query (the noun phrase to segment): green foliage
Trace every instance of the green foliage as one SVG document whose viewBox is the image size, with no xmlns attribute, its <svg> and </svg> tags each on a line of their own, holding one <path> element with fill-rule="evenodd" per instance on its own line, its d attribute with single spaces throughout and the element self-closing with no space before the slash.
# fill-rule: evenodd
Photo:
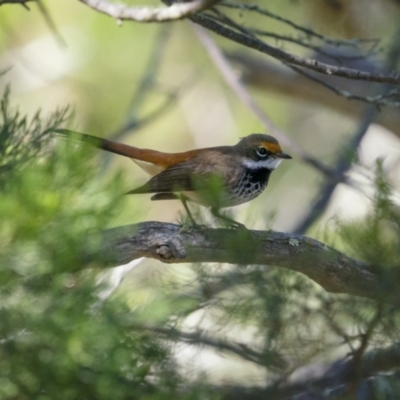
<svg viewBox="0 0 400 400">
<path fill-rule="evenodd" d="M 68 107 L 58 110 L 50 115 L 47 119 L 43 119 L 39 110 L 30 120 L 27 116 L 21 114 L 18 109 L 13 109 L 9 103 L 10 89 L 8 86 L 2 96 L 1 104 L 0 149 L 0 189 L 3 185 L 8 173 L 13 172 L 21 168 L 33 159 L 43 156 L 51 130 L 56 128 L 68 118 Z"/>
<path fill-rule="evenodd" d="M 373 182 L 376 189 L 373 200 L 370 214 L 363 220 L 344 225 L 339 223 L 340 232 L 341 236 L 354 256 L 362 259 L 374 265 L 379 272 L 388 271 L 394 272 L 400 269 L 400 217 L 399 208 L 393 202 L 393 191 L 390 183 L 385 175 L 382 160 L 377 160 L 375 177 Z"/>
<path fill-rule="evenodd" d="M 87 148 L 65 141 L 54 145 L 49 140 L 49 131 L 65 120 L 65 112 L 56 112 L 45 121 L 37 113 L 31 123 L 19 113 L 10 111 L 8 89 L 3 97 L 3 116 L 0 141 L 2 169 L 2 186 L 0 197 L 0 399 L 152 399 L 173 398 L 179 382 L 169 347 L 155 336 L 127 325 L 127 321 L 134 321 L 144 317 L 130 311 L 125 304 L 116 300 L 100 306 L 99 291 L 94 270 L 78 271 L 84 266 L 94 268 L 103 266 L 103 259 L 92 256 L 101 245 L 101 231 L 111 224 L 115 214 L 123 205 L 121 178 L 117 176 L 110 182 L 105 182 L 98 177 Z M 190 390 L 181 398 L 196 398 Z"/>
</svg>

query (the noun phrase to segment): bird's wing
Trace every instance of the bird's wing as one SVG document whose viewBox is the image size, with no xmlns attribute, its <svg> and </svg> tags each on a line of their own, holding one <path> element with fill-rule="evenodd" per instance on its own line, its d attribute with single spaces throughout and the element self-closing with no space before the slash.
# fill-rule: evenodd
<svg viewBox="0 0 400 400">
<path fill-rule="evenodd" d="M 165 200 L 179 200 L 180 198 L 179 196 L 173 193 L 155 193 L 151 198 L 152 201 Z"/>
<path fill-rule="evenodd" d="M 185 191 L 191 191 L 195 190 L 193 179 L 192 180 L 193 170 L 190 166 L 190 163 L 182 163 L 167 169 L 151 178 L 147 183 L 142 186 L 132 190 L 126 194 L 154 193 L 169 193 Z"/>
<path fill-rule="evenodd" d="M 214 177 L 223 181 L 223 169 L 220 165 L 221 159 L 221 154 L 212 154 L 217 151 L 212 150 L 207 153 L 206 157 L 196 157 L 190 160 L 173 166 L 152 177 L 146 184 L 127 193 L 129 194 L 150 193 L 170 193 L 188 191 L 209 190 L 211 181 L 212 183 Z"/>
</svg>

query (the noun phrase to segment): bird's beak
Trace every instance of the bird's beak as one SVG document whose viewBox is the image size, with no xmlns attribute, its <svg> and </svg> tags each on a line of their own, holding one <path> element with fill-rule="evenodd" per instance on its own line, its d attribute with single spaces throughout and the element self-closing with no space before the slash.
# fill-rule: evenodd
<svg viewBox="0 0 400 400">
<path fill-rule="evenodd" d="M 281 152 L 279 153 L 278 154 L 277 152 L 276 157 L 284 159 L 291 159 L 293 158 L 289 155 L 285 153 Z"/>
</svg>

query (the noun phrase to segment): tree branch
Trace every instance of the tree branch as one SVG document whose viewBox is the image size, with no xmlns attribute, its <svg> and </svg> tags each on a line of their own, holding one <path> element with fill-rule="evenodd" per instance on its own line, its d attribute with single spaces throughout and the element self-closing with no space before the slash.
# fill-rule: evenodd
<svg viewBox="0 0 400 400">
<path fill-rule="evenodd" d="M 165 263 L 187 263 L 216 262 L 236 264 L 245 264 L 272 265 L 285 268 L 302 273 L 323 287 L 326 291 L 334 293 L 344 293 L 379 300 L 398 302 L 399 296 L 390 294 L 397 293 L 388 288 L 389 283 L 377 272 L 378 268 L 373 267 L 363 262 L 352 259 L 319 241 L 300 235 L 270 231 L 254 231 L 239 229 L 220 229 L 194 228 L 186 229 L 174 224 L 155 222 L 146 222 L 135 225 L 129 225 L 104 231 L 104 247 L 101 251 L 101 255 L 107 264 L 116 264 L 127 263 L 139 257 L 153 258 Z"/>
<path fill-rule="evenodd" d="M 128 131 L 138 128 L 149 122 L 154 121 L 156 117 L 168 108 L 176 98 L 175 93 L 170 93 L 166 101 L 157 109 L 146 116 L 140 119 L 139 114 L 142 109 L 149 94 L 155 89 L 159 90 L 159 84 L 156 78 L 159 74 L 168 40 L 169 40 L 172 26 L 168 25 L 162 25 L 159 29 L 152 48 L 150 56 L 139 84 L 135 83 L 135 91 L 131 99 L 129 105 L 125 123 L 107 138 L 111 140 L 120 141 Z"/>
<path fill-rule="evenodd" d="M 366 108 L 358 130 L 355 134 L 349 141 L 345 147 L 346 151 L 342 152 L 339 152 L 334 170 L 334 174 L 340 178 L 338 179 L 325 181 L 321 188 L 319 195 L 317 196 L 309 210 L 308 214 L 304 217 L 293 231 L 299 234 L 304 234 L 324 212 L 336 188 L 342 179 L 346 183 L 346 179 L 345 175 L 352 166 L 354 158 L 363 138 L 377 115 L 377 110 L 371 106 Z"/>
<path fill-rule="evenodd" d="M 163 22 L 182 19 L 210 7 L 220 0 L 196 0 L 189 2 L 175 3 L 168 7 L 158 7 L 154 8 L 144 7 L 130 7 L 116 3 L 111 3 L 106 0 L 79 0 L 83 3 L 95 10 L 110 16 L 119 20 L 131 20 L 139 22 Z"/>
<path fill-rule="evenodd" d="M 0 6 L 4 5 L 5 4 L 20 4 L 29 11 L 30 10 L 26 3 L 35 1 L 37 0 L 0 0 Z"/>
<path fill-rule="evenodd" d="M 219 0 L 195 0 L 191 2 L 175 3 L 168 7 L 147 8 L 145 7 L 129 7 L 115 3 L 111 3 L 106 0 L 79 0 L 83 3 L 96 10 L 119 20 L 130 20 L 140 22 L 162 22 L 182 19 L 188 17 L 194 22 L 228 39 L 261 52 L 288 64 L 301 67 L 331 76 L 337 76 L 351 79 L 378 82 L 385 82 L 395 84 L 400 84 L 400 74 L 396 72 L 386 74 L 367 72 L 355 69 L 337 66 L 324 63 L 316 60 L 286 52 L 270 45 L 252 36 L 250 30 L 248 33 L 238 32 L 210 18 L 205 14 L 200 15 L 199 12 L 207 9 L 218 3 Z"/>
<path fill-rule="evenodd" d="M 242 10 L 242 12 L 247 11 L 254 12 L 260 15 L 273 19 L 282 23 L 304 34 L 309 38 L 316 38 L 320 40 L 329 45 L 336 46 L 334 47 L 345 46 L 355 48 L 359 48 L 363 42 L 376 42 L 376 39 L 361 39 L 341 40 L 333 39 L 329 37 L 323 35 L 307 27 L 296 24 L 296 23 L 270 11 L 255 4 L 247 4 L 239 2 L 237 3 L 225 0 L 220 3 L 221 7 L 225 7 Z"/>
<path fill-rule="evenodd" d="M 36 0 L 36 2 L 40 12 L 42 15 L 48 27 L 53 34 L 55 38 L 60 46 L 65 48 L 67 47 L 67 43 L 66 42 L 63 38 L 57 27 L 56 23 L 53 20 L 47 8 L 41 0 Z"/>
<path fill-rule="evenodd" d="M 287 64 L 298 66 L 330 76 L 338 76 L 350 79 L 378 82 L 384 82 L 396 84 L 400 84 L 400 74 L 396 72 L 388 74 L 366 72 L 355 69 L 331 65 L 312 59 L 285 52 L 264 42 L 253 37 L 231 29 L 216 21 L 209 18 L 205 15 L 193 15 L 191 18 L 192 21 L 214 32 L 219 35 L 260 52 L 266 54 Z"/>
<path fill-rule="evenodd" d="M 300 399 L 319 399 L 332 398 L 336 399 L 341 398 L 347 399 L 356 397 L 352 391 L 352 380 L 354 372 L 354 357 L 345 359 L 339 359 L 329 364 L 312 364 L 304 366 L 299 376 L 291 381 L 283 385 L 275 391 L 276 398 L 297 399 L 300 393 L 304 396 Z M 380 348 L 371 350 L 361 355 L 358 373 L 360 378 L 359 384 L 366 384 L 368 378 L 385 373 L 389 374 L 399 369 L 400 363 L 400 348 L 398 343 L 384 348 Z M 271 398 L 270 388 L 265 388 L 264 396 Z M 322 395 L 330 392 L 332 397 Z M 374 325 L 375 318 L 373 318 L 372 325 Z M 336 397 L 339 391 L 341 396 Z"/>
<path fill-rule="evenodd" d="M 261 366 L 273 369 L 282 369 L 286 367 L 286 362 L 280 354 L 273 350 L 263 349 L 262 351 L 258 351 L 241 342 L 235 341 L 230 341 L 222 339 L 209 335 L 205 332 L 200 331 L 186 332 L 170 327 L 165 328 L 161 326 L 151 325 L 135 324 L 131 326 L 138 330 L 144 330 L 159 334 L 168 339 L 193 345 L 206 346 L 221 351 L 229 352 L 238 356 L 244 360 L 249 361 Z"/>
<path fill-rule="evenodd" d="M 286 68 L 278 66 L 261 59 L 257 59 L 246 54 L 233 53 L 235 54 L 227 54 L 229 59 L 242 67 L 244 71 L 244 81 L 259 90 L 271 91 L 289 96 L 294 100 L 298 99 L 304 101 L 328 107 L 337 112 L 342 113 L 350 117 L 358 119 L 363 112 L 364 105 L 356 101 L 351 101 L 346 97 L 342 97 L 324 88 L 318 83 L 311 81 L 307 78 L 293 73 Z M 376 122 L 394 133 L 400 137 L 400 114 L 397 108 L 391 107 L 385 107 L 376 115 Z M 349 91 L 353 92 L 362 88 L 361 82 L 349 81 L 347 86 Z"/>
</svg>

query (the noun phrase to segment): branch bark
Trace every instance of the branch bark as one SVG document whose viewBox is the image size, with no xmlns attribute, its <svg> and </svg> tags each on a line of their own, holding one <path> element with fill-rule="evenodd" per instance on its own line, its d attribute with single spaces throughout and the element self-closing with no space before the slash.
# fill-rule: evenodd
<svg viewBox="0 0 400 400">
<path fill-rule="evenodd" d="M 193 227 L 187 229 L 175 224 L 156 222 L 145 222 L 135 225 L 129 225 L 112 229 L 104 232 L 104 245 L 101 255 L 107 264 L 124 264 L 140 257 L 154 258 L 164 263 L 190 263 L 213 262 L 240 264 L 274 265 L 302 273 L 331 293 L 343 293 L 383 301 L 398 302 L 400 295 L 391 295 L 387 280 L 379 273 L 379 269 L 360 261 L 352 259 L 319 241 L 299 235 L 270 231 L 253 231 L 241 229 L 214 229 Z"/>
<path fill-rule="evenodd" d="M 131 20 L 139 22 L 164 22 L 182 19 L 210 7 L 220 0 L 195 0 L 191 2 L 175 3 L 168 7 L 158 7 L 154 8 L 146 7 L 130 7 L 116 3 L 112 3 L 106 0 L 79 0 L 83 3 L 95 10 L 119 20 Z"/>
</svg>

